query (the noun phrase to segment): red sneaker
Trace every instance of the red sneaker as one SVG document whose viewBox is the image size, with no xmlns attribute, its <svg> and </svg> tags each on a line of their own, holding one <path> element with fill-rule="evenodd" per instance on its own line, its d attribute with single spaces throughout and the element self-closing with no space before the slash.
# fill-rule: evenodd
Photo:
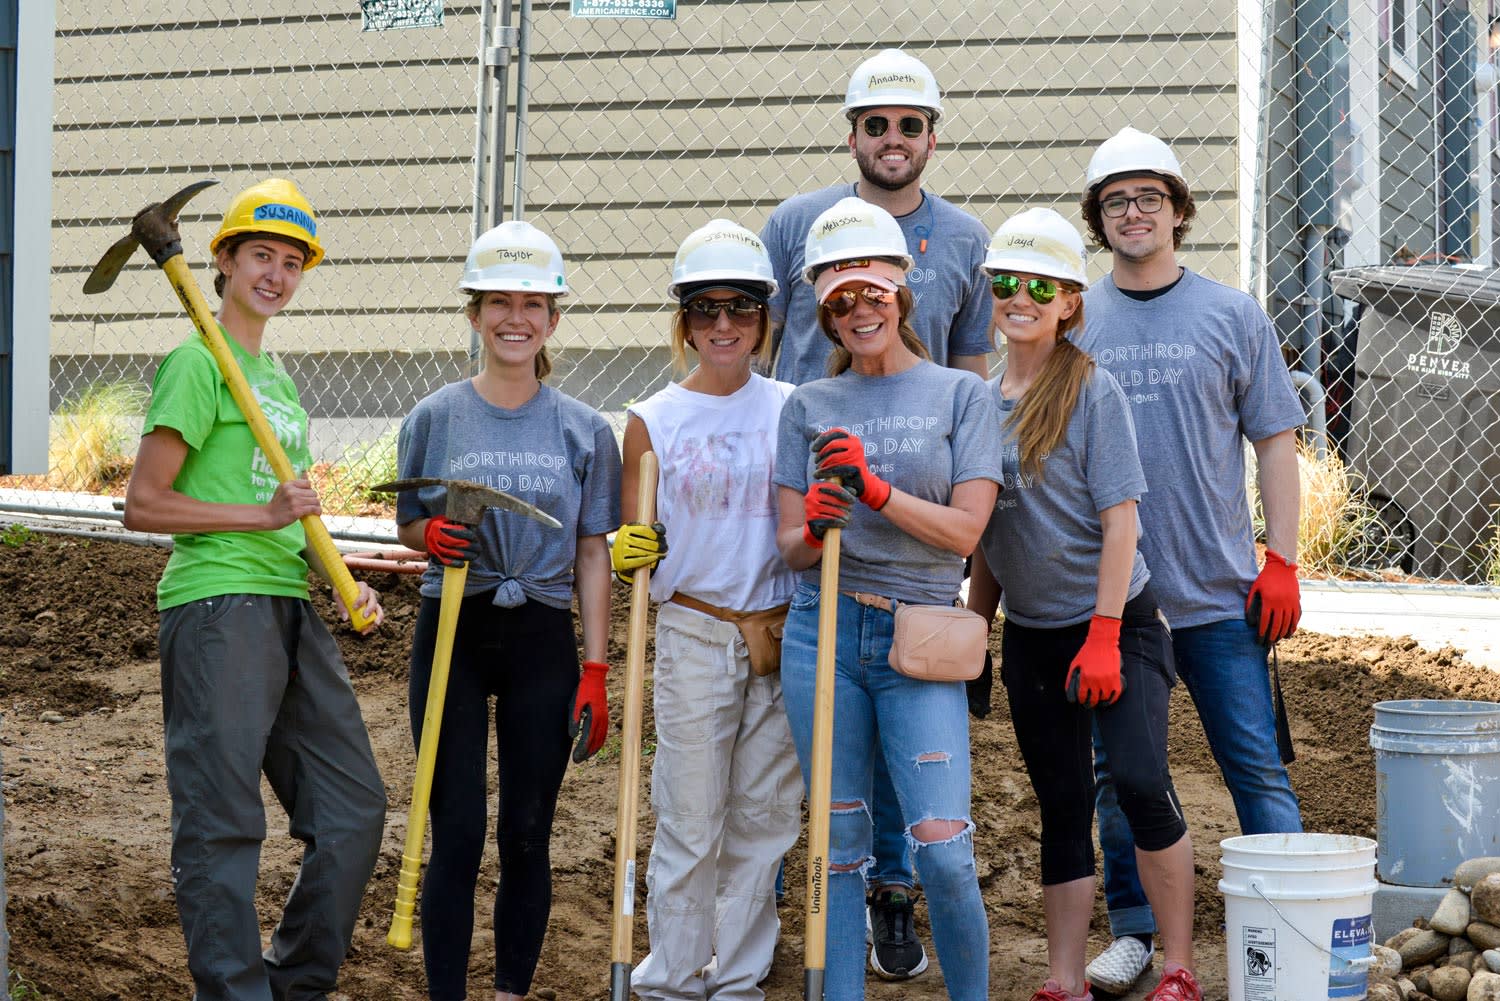
<svg viewBox="0 0 1500 1001">
<path fill-rule="evenodd" d="M 1032 996 L 1031 1001 L 1093 1001 L 1093 996 L 1088 987 L 1085 983 L 1085 993 L 1081 995 L 1070 994 L 1054 979 L 1049 979 L 1044 984 L 1041 989 Z"/>
<path fill-rule="evenodd" d="M 1165 974 L 1155 989 L 1147 995 L 1145 1001 L 1203 1001 L 1203 992 L 1192 973 L 1184 967 L 1179 966 Z"/>
</svg>

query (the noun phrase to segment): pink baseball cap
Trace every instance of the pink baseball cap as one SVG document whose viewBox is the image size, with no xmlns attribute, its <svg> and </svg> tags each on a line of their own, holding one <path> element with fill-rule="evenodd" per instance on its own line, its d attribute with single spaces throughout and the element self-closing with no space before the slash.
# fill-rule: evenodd
<svg viewBox="0 0 1500 1001">
<path fill-rule="evenodd" d="M 837 262 L 826 267 L 817 276 L 814 283 L 817 302 L 821 305 L 838 290 L 849 284 L 866 284 L 888 291 L 895 291 L 906 284 L 906 272 L 900 265 L 886 260 L 871 258 Z"/>
</svg>

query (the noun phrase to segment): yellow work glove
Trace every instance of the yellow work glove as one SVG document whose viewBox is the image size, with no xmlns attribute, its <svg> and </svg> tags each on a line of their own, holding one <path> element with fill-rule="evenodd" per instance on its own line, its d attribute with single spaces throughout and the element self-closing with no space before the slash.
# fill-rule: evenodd
<svg viewBox="0 0 1500 1001">
<path fill-rule="evenodd" d="M 635 571 L 643 567 L 654 568 L 668 552 L 665 526 L 659 521 L 649 526 L 639 523 L 626 523 L 621 525 L 611 541 L 611 563 L 617 579 L 628 586 L 633 583 Z"/>
</svg>

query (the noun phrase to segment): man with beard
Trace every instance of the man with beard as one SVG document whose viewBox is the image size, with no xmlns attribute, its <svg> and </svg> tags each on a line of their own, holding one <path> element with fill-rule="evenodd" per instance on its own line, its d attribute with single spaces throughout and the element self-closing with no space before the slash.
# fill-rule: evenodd
<svg viewBox="0 0 1500 1001">
<path fill-rule="evenodd" d="M 861 178 L 792 197 L 776 208 L 762 231 L 780 291 L 771 298 L 774 378 L 798 385 L 825 377 L 832 346 L 818 326 L 814 286 L 801 280 L 805 245 L 812 222 L 841 199 L 852 195 L 885 209 L 900 224 L 913 264 L 906 282 L 916 302 L 908 320 L 936 364 L 971 371 L 987 380 L 992 306 L 988 279 L 980 271 L 990 236 L 978 219 L 920 186 L 921 176 L 936 146 L 935 126 L 941 114 L 940 92 L 933 74 L 921 61 L 897 49 L 880 51 L 859 65 L 851 76 L 843 109 L 851 128 L 847 142 Z M 905 980 L 924 972 L 929 961 L 913 926 L 914 876 L 901 814 L 883 757 L 874 761 L 874 859 L 867 876 L 872 970 L 885 980 Z"/>
</svg>

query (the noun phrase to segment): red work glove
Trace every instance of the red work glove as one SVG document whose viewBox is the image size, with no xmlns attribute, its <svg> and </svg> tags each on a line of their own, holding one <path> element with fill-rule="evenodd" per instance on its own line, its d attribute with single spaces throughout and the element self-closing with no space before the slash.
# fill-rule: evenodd
<svg viewBox="0 0 1500 1001">
<path fill-rule="evenodd" d="M 850 523 L 851 508 L 855 500 L 855 496 L 837 482 L 814 482 L 808 489 L 804 498 L 805 520 L 803 535 L 804 541 L 814 549 L 822 549 L 824 535 L 829 528 L 844 528 Z"/>
<path fill-rule="evenodd" d="M 1065 693 L 1068 700 L 1088 708 L 1107 707 L 1115 703 L 1122 695 L 1125 685 L 1121 667 L 1121 657 L 1119 646 L 1121 619 L 1094 614 L 1091 619 L 1085 642 L 1071 664 L 1066 679 Z"/>
<path fill-rule="evenodd" d="M 435 516 L 429 520 L 424 530 L 424 544 L 429 555 L 443 566 L 455 566 L 475 560 L 480 555 L 478 540 L 473 530 L 469 527 L 441 516 Z"/>
<path fill-rule="evenodd" d="M 585 660 L 582 665 L 582 671 L 569 724 L 569 737 L 575 739 L 572 755 L 574 763 L 580 763 L 597 753 L 604 743 L 608 732 L 608 707 L 605 686 L 608 665 L 601 662 Z"/>
<path fill-rule="evenodd" d="M 1253 584 L 1246 602 L 1246 620 L 1256 630 L 1259 641 L 1266 647 L 1289 637 L 1295 632 L 1300 619 L 1300 587 L 1296 572 L 1298 566 L 1274 551 L 1267 549 L 1262 570 Z"/>
<path fill-rule="evenodd" d="M 871 472 L 867 465 L 862 440 L 843 428 L 834 428 L 818 436 L 811 444 L 811 450 L 818 456 L 818 465 L 814 476 L 819 479 L 840 481 L 852 494 L 877 511 L 884 507 L 890 497 L 892 486 Z"/>
</svg>

